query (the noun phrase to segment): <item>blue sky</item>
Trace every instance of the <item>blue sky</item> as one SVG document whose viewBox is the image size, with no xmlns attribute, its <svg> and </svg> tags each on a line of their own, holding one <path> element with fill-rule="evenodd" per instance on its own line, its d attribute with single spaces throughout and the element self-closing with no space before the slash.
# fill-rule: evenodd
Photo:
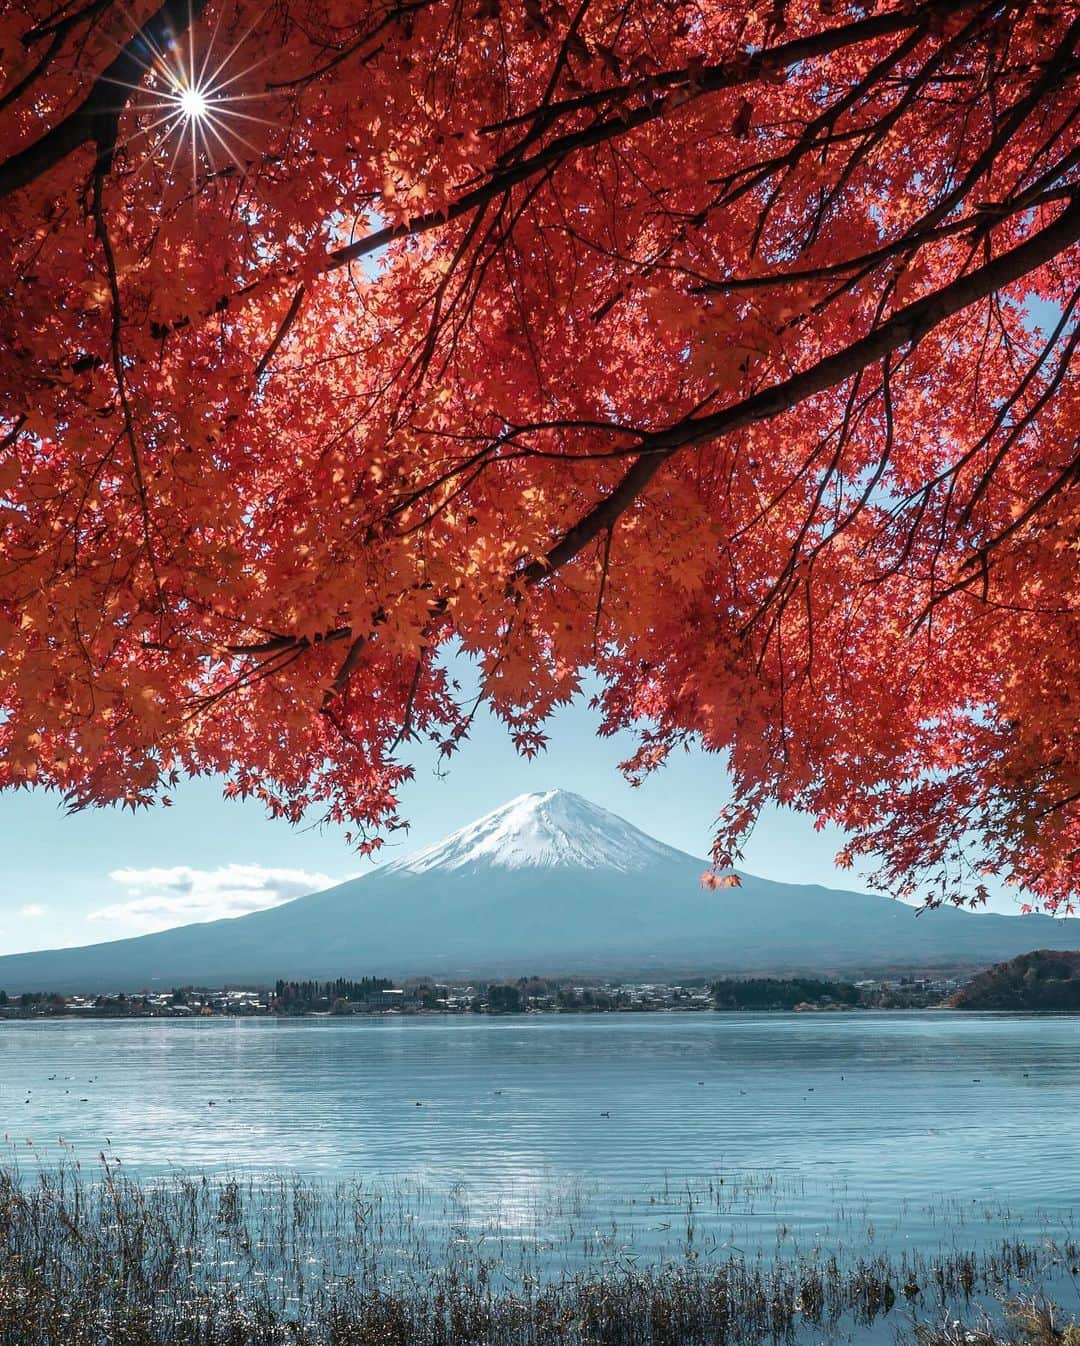
<svg viewBox="0 0 1080 1346">
<path fill-rule="evenodd" d="M 175 806 L 132 814 L 109 809 L 66 816 L 53 795 L 25 792 L 0 794 L 0 839 L 6 859 L 0 884 L 0 952 L 101 942 L 196 920 L 243 914 L 331 884 L 371 868 L 346 845 L 342 830 L 292 829 L 286 823 L 266 819 L 258 805 L 223 801 L 218 782 L 189 781 L 175 793 Z M 549 750 L 530 763 L 516 755 L 503 728 L 487 715 L 478 715 L 472 738 L 439 776 L 434 752 L 418 746 L 411 756 L 417 779 L 405 788 L 401 802 L 411 830 L 394 838 L 384 857 L 423 846 L 523 792 L 559 787 L 575 790 L 669 844 L 696 855 L 708 855 L 715 817 L 729 796 L 721 759 L 699 752 L 681 755 L 637 790 L 627 786 L 616 767 L 633 746 L 631 736 L 602 740 L 595 736 L 597 717 L 583 699 L 552 718 Z M 838 832 L 815 833 L 809 819 L 775 810 L 762 819 L 747 850 L 744 868 L 769 878 L 847 888 L 864 888 L 857 875 L 837 870 L 832 861 L 841 841 Z M 1003 893 L 994 903 L 998 910 L 1016 911 L 1016 899 Z"/>
</svg>

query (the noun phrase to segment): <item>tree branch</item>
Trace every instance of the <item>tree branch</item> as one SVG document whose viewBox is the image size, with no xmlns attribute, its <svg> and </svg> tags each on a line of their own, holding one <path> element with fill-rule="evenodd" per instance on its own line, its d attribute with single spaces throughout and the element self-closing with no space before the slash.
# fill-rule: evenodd
<svg viewBox="0 0 1080 1346">
<path fill-rule="evenodd" d="M 149 67 L 148 57 L 166 45 L 170 36 L 186 30 L 199 17 L 208 0 L 166 0 L 163 4 L 131 38 L 95 81 L 88 95 L 78 107 L 35 142 L 7 158 L 0 166 L 0 198 L 25 186 L 46 172 L 88 141 L 94 141 L 99 147 L 99 158 L 109 158 L 114 145 L 116 125 L 130 94 L 117 95 L 118 86 L 137 87 Z"/>
<path fill-rule="evenodd" d="M 739 60 L 704 67 L 663 72 L 641 83 L 641 89 L 689 91 L 691 101 L 708 93 L 737 88 L 780 73 L 801 62 L 837 53 L 877 37 L 929 28 L 932 20 L 968 9 L 979 8 L 982 0 L 939 0 L 934 5 L 877 16 L 792 41 Z M 492 173 L 489 178 L 448 205 L 396 225 L 387 226 L 328 254 L 320 270 L 327 273 L 364 257 L 403 237 L 420 235 L 448 223 L 575 152 L 600 145 L 658 119 L 675 109 L 669 96 L 659 96 L 633 110 L 622 110 L 585 128 L 554 139 L 529 158 Z M 571 100 L 567 108 L 577 107 L 577 100 Z"/>
<path fill-rule="evenodd" d="M 909 342 L 914 346 L 941 322 L 1035 270 L 1080 240 L 1080 188 L 1073 188 L 1070 203 L 1054 222 L 1021 244 L 939 290 L 897 311 L 876 330 L 807 370 L 717 413 L 680 422 L 663 431 L 641 433 L 641 454 L 616 487 L 558 540 L 542 559 L 522 567 L 513 577 L 512 586 L 531 587 L 558 570 L 615 521 L 647 487 L 665 462 L 681 449 L 774 418 L 813 396 L 845 380 Z"/>
</svg>

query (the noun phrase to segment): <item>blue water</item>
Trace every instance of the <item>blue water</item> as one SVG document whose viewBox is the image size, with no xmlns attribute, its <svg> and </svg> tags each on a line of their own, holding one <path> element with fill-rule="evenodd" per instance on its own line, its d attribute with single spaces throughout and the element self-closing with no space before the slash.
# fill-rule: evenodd
<svg viewBox="0 0 1080 1346">
<path fill-rule="evenodd" d="M 0 1131 L 20 1167 L 77 1160 L 89 1171 L 103 1152 L 130 1174 L 153 1178 L 178 1170 L 263 1175 L 283 1171 L 395 1189 L 433 1220 L 448 1200 L 472 1226 L 547 1233 L 569 1218 L 649 1251 L 685 1234 L 688 1217 L 699 1246 L 823 1248 L 876 1240 L 879 1247 L 991 1246 L 1003 1236 L 1037 1239 L 1071 1234 L 1080 1202 L 1080 1018 L 923 1013 L 675 1014 L 541 1017 L 49 1022 L 0 1022 Z"/>
</svg>

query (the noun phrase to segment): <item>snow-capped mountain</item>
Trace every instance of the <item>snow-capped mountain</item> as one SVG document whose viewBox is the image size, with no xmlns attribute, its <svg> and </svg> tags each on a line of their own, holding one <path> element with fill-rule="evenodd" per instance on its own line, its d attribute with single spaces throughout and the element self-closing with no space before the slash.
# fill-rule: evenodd
<svg viewBox="0 0 1080 1346">
<path fill-rule="evenodd" d="M 555 789 L 544 792 L 523 794 L 428 847 L 385 866 L 381 873 L 418 875 L 437 871 L 452 872 L 483 867 L 512 870 L 528 868 L 608 870 L 624 873 L 642 871 L 664 863 L 679 863 L 686 855 L 646 835 L 616 815 L 570 791 Z"/>
<path fill-rule="evenodd" d="M 1080 949 L 1080 922 L 944 910 L 916 918 L 913 909 L 880 896 L 769 881 L 744 873 L 741 888 L 710 891 L 700 884 L 704 861 L 663 844 L 615 815 L 568 791 L 523 795 L 433 845 L 386 864 L 363 877 L 251 915 L 87 947 L 0 957 L 0 988 L 8 990 L 124 990 L 189 984 L 272 983 L 275 978 L 429 974 L 441 977 L 542 974 L 699 974 L 824 971 L 845 973 L 986 965 L 1034 949 Z"/>
</svg>

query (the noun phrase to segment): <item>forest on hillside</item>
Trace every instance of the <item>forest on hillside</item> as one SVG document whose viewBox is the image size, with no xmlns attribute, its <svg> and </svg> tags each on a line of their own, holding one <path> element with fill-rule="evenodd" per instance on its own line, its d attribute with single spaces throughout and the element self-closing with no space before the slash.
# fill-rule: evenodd
<svg viewBox="0 0 1080 1346">
<path fill-rule="evenodd" d="M 955 1008 L 973 1010 L 1019 1010 L 1080 1011 L 1080 951 L 1037 950 L 996 965 L 977 975 L 954 995 L 949 1003 Z"/>
</svg>

